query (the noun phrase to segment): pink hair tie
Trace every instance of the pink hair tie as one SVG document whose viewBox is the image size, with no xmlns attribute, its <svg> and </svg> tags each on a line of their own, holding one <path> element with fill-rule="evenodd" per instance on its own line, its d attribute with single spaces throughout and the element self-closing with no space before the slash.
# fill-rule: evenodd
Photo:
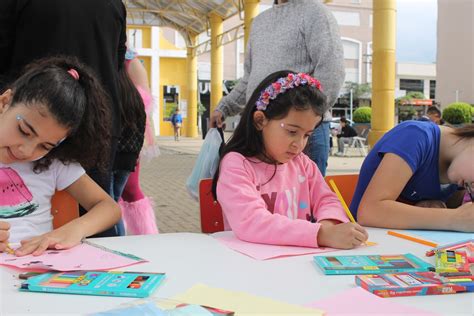
<svg viewBox="0 0 474 316">
<path fill-rule="evenodd" d="M 79 75 L 77 71 L 75 69 L 71 68 L 71 69 L 67 71 L 75 80 L 79 80 Z"/>
</svg>

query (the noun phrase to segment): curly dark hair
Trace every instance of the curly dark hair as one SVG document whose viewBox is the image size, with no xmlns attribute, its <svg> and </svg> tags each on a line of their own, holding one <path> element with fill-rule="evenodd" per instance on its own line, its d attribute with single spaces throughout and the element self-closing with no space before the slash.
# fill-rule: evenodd
<svg viewBox="0 0 474 316">
<path fill-rule="evenodd" d="M 44 157 L 34 162 L 34 172 L 40 172 L 48 169 L 53 160 L 57 159 L 64 163 L 76 162 L 81 164 L 86 169 L 94 167 L 100 170 L 105 170 L 110 162 L 111 130 L 111 116 L 109 98 L 93 71 L 73 57 L 58 56 L 40 59 L 31 63 L 26 66 L 22 75 L 7 88 L 11 89 L 13 94 L 11 107 L 23 102 L 26 106 L 34 106 L 38 103 L 46 107 L 59 124 L 69 129 L 69 133 L 66 139 L 58 146 L 53 149 Z M 68 72 L 71 68 L 77 71 L 80 78 L 76 79 Z"/>
<path fill-rule="evenodd" d="M 220 157 L 221 161 L 228 152 L 236 152 L 241 154 L 246 157 L 252 157 L 262 155 L 269 161 L 273 162 L 275 166 L 275 172 L 277 163 L 273 158 L 266 155 L 262 134 L 256 127 L 253 119 L 253 115 L 256 110 L 256 103 L 262 91 L 280 78 L 286 77 L 291 73 L 296 74 L 296 72 L 288 70 L 273 73 L 266 77 L 257 87 L 250 98 L 244 110 L 241 115 L 241 119 L 230 140 L 221 148 Z M 264 112 L 266 118 L 270 120 L 284 118 L 292 108 L 298 111 L 304 111 L 310 109 L 317 115 L 322 117 L 328 108 L 326 97 L 323 92 L 315 87 L 308 85 L 300 85 L 284 92 L 278 95 L 275 99 L 271 100 Z M 219 165 L 213 179 L 212 191 L 216 199 L 216 188 L 219 175 Z"/>
</svg>

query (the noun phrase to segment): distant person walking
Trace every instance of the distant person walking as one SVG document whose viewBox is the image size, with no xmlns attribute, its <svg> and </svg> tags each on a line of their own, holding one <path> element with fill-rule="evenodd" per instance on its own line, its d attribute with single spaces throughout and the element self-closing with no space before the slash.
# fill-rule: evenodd
<svg viewBox="0 0 474 316">
<path fill-rule="evenodd" d="M 178 107 L 177 107 L 174 114 L 173 114 L 171 118 L 171 122 L 173 126 L 174 130 L 174 137 L 175 141 L 179 141 L 180 137 L 180 131 L 182 124 L 182 116 Z"/>
</svg>

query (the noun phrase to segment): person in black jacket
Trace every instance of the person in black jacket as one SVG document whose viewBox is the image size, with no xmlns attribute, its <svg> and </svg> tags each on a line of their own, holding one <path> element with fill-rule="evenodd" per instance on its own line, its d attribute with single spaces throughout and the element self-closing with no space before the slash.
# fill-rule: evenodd
<svg viewBox="0 0 474 316">
<path fill-rule="evenodd" d="M 10 82 L 20 74 L 23 67 L 32 61 L 41 58 L 60 55 L 73 56 L 94 70 L 109 97 L 109 105 L 112 115 L 112 141 L 110 147 L 109 168 L 104 172 L 99 172 L 97 167 L 86 170 L 93 180 L 99 184 L 106 192 L 111 193 L 111 174 L 112 164 L 115 160 L 115 154 L 121 131 L 121 106 L 118 89 L 118 70 L 123 67 L 126 48 L 126 10 L 121 0 L 0 0 L 0 92 Z M 99 235 L 101 236 L 113 236 L 117 235 L 114 228 Z M 81 210 L 81 215 L 86 211 Z"/>
<path fill-rule="evenodd" d="M 344 154 L 344 146 L 345 144 L 349 144 L 352 142 L 352 138 L 358 135 L 354 128 L 349 125 L 346 119 L 347 118 L 342 117 L 340 120 L 341 128 L 341 133 L 337 135 L 338 141 L 338 152 L 334 155 L 339 156 L 343 156 Z"/>
</svg>

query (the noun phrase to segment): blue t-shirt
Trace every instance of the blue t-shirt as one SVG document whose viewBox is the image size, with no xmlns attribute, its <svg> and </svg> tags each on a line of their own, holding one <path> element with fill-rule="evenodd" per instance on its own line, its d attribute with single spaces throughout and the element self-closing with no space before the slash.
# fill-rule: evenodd
<svg viewBox="0 0 474 316">
<path fill-rule="evenodd" d="M 174 113 L 172 116 L 171 121 L 174 126 L 177 123 L 182 123 L 183 119 L 182 121 L 182 116 L 183 115 L 179 114 Z"/>
<path fill-rule="evenodd" d="M 414 203 L 424 200 L 439 200 L 446 201 L 457 189 L 457 185 L 441 185 L 439 178 L 439 158 L 440 130 L 438 126 L 432 122 L 414 121 L 405 121 L 392 129 L 383 136 L 376 144 L 365 159 L 360 171 L 359 180 L 350 206 L 350 210 L 356 219 L 357 211 L 362 197 L 373 175 L 377 169 L 385 153 L 392 153 L 397 155 L 403 159 L 410 167 L 413 174 L 401 193 L 399 199 L 407 202 Z"/>
</svg>

